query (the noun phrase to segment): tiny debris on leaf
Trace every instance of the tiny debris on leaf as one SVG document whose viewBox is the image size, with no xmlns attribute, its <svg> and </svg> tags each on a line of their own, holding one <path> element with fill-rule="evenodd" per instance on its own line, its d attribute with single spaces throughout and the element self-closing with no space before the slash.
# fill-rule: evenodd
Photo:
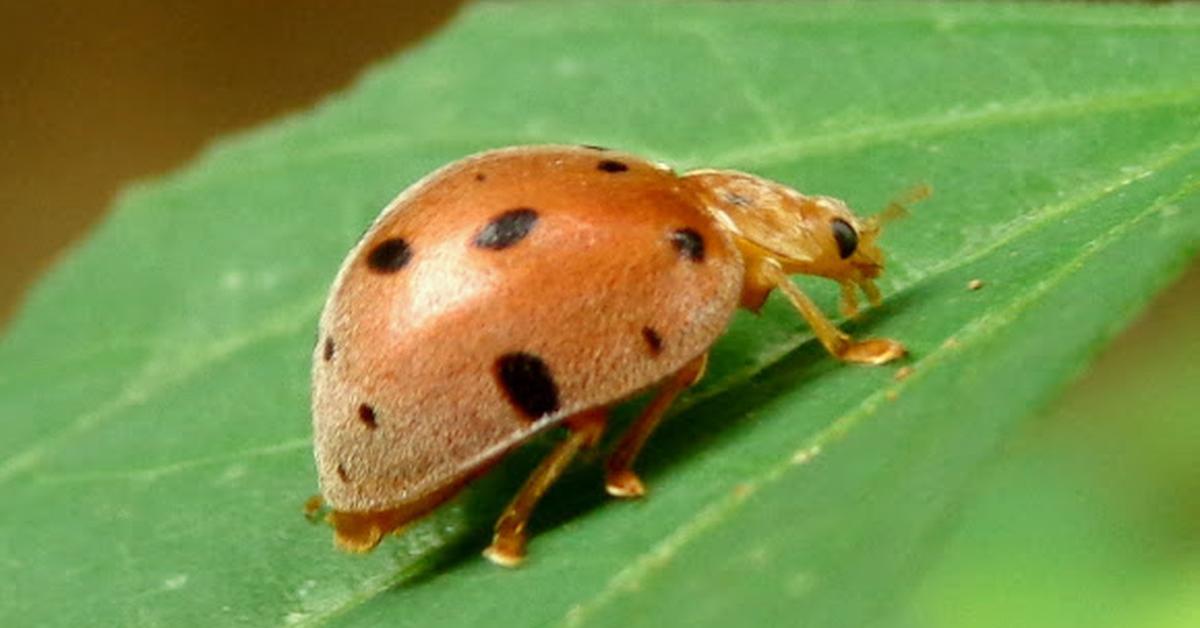
<svg viewBox="0 0 1200 628">
<path fill-rule="evenodd" d="M 971 279 L 967 284 L 967 290 L 974 291 L 978 290 L 984 286 L 984 282 L 980 279 Z"/>
<path fill-rule="evenodd" d="M 902 381 L 908 378 L 912 374 L 914 370 L 912 366 L 907 365 L 898 369 L 895 374 L 893 378 L 897 381 Z"/>
</svg>

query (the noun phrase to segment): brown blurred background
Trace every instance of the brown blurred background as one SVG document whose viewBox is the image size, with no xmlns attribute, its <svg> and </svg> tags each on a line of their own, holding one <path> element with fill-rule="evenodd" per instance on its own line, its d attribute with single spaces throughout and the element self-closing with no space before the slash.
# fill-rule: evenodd
<svg viewBox="0 0 1200 628">
<path fill-rule="evenodd" d="M 463 0 L 404 0 L 400 2 L 335 2 L 312 0 L 205 1 L 133 0 L 118 2 L 0 0 L 0 57 L 4 74 L 0 97 L 0 245 L 5 263 L 0 267 L 0 329 L 9 321 L 24 291 L 70 243 L 80 238 L 102 215 L 118 191 L 132 180 L 145 179 L 181 165 L 213 138 L 311 104 L 350 83 L 365 66 L 420 39 L 450 18 Z"/>
</svg>

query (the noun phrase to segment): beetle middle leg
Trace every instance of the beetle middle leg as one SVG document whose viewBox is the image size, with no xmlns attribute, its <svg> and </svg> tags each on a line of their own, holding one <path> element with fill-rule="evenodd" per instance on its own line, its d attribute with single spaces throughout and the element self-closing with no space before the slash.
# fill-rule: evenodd
<svg viewBox="0 0 1200 628">
<path fill-rule="evenodd" d="M 495 524 L 493 542 L 482 554 L 494 563 L 508 567 L 516 567 L 524 557 L 526 541 L 525 528 L 534 508 L 548 489 L 561 474 L 581 449 L 593 446 L 599 441 L 607 420 L 608 408 L 600 408 L 582 412 L 567 418 L 564 422 L 569 431 L 567 438 L 558 444 L 540 463 L 505 509 Z"/>
<path fill-rule="evenodd" d="M 632 465 L 650 435 L 661 421 L 666 411 L 681 392 L 699 380 L 703 374 L 707 361 L 707 352 L 690 362 L 671 376 L 662 386 L 642 413 L 626 431 L 606 464 L 605 489 L 611 496 L 626 498 L 640 497 L 646 493 L 644 485 L 632 469 Z"/>
</svg>

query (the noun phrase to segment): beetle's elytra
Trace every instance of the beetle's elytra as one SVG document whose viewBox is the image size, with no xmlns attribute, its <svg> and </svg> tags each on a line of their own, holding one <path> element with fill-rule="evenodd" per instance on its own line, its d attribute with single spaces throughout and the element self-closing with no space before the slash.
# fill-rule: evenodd
<svg viewBox="0 0 1200 628">
<path fill-rule="evenodd" d="M 624 153 L 592 147 L 530 146 L 488 151 L 448 165 L 409 188 L 387 207 L 342 264 L 323 312 L 313 359 L 313 413 L 316 465 L 339 547 L 354 551 L 369 551 L 383 536 L 440 505 L 505 454 L 542 430 L 561 425 L 567 433 L 502 514 L 486 556 L 503 565 L 517 564 L 524 554 L 524 526 L 536 502 L 577 452 L 599 440 L 610 406 L 652 385 L 659 391 L 621 440 L 606 465 L 606 491 L 617 497 L 639 497 L 646 491 L 632 468 L 640 449 L 674 399 L 702 375 L 707 352 L 739 306 L 757 311 L 773 288 L 783 291 L 831 354 L 845 361 L 880 364 L 902 356 L 903 345 L 883 338 L 856 342 L 836 328 L 788 278 L 797 273 L 824 276 L 842 284 L 843 311 L 856 313 L 858 288 L 876 305 L 881 299 L 873 281 L 883 270 L 878 219 L 859 220 L 838 199 L 803 195 L 780 184 L 739 172 L 704 170 L 679 176 L 667 167 Z"/>
</svg>

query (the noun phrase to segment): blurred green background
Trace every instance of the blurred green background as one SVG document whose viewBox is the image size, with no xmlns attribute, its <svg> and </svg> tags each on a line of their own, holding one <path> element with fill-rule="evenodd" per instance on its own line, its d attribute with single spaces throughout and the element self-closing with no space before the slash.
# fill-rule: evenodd
<svg viewBox="0 0 1200 628">
<path fill-rule="evenodd" d="M 1200 625 L 1200 417 L 1200 326 L 1195 315 L 1200 301 L 1200 270 L 1195 265 L 1108 348 L 1054 406 L 1027 422 L 1022 433 L 985 477 L 960 517 L 949 526 L 950 541 L 939 562 L 919 587 L 911 608 L 912 626 L 989 628 L 1020 626 L 1077 627 L 1193 628 Z"/>
<path fill-rule="evenodd" d="M 0 53 L 6 72 L 0 107 L 0 239 L 6 262 L 0 269 L 0 322 L 8 319 L 25 289 L 71 242 L 83 236 L 124 184 L 178 167 L 214 137 L 308 106 L 349 83 L 369 63 L 401 49 L 450 19 L 459 2 L 331 3 L 312 0 L 170 3 L 141 0 L 121 3 L 7 2 L 0 6 Z M 918 584 L 904 621 L 910 626 L 1124 626 L 1179 628 L 1200 626 L 1200 429 L 1200 330 L 1195 313 L 1200 305 L 1200 267 L 1194 266 L 1089 368 L 1060 401 L 1037 416 L 980 482 L 976 496 L 946 529 L 948 543 L 925 580 Z"/>
</svg>

